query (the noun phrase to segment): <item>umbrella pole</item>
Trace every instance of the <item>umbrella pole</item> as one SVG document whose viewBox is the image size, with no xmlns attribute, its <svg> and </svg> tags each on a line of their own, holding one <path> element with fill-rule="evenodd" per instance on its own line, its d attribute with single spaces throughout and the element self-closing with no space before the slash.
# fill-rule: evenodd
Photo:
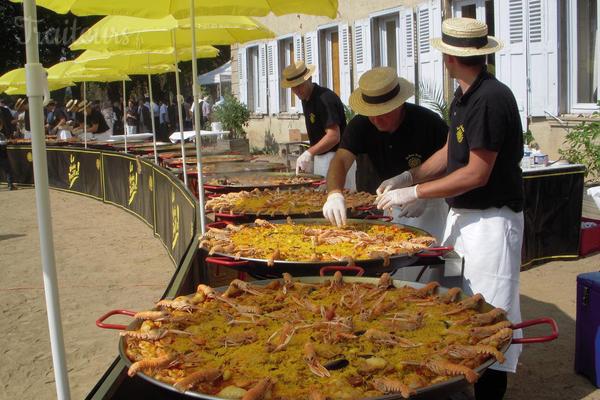
<svg viewBox="0 0 600 400">
<path fill-rule="evenodd" d="M 45 298 L 46 303 L 54 374 L 56 384 L 57 398 L 61 400 L 70 400 L 70 395 L 59 301 L 59 294 L 56 271 L 48 181 L 47 159 L 44 135 L 42 103 L 43 99 L 43 83 L 46 79 L 45 71 L 39 61 L 37 27 L 37 14 L 34 0 L 24 0 L 24 21 L 27 62 L 26 66 L 27 86 L 27 91 L 30 107 L 30 122 L 32 134 L 32 149 L 38 224 Z"/>
<path fill-rule="evenodd" d="M 124 79 L 122 83 L 123 85 L 123 114 L 122 112 L 123 118 L 122 118 L 124 133 L 124 150 L 126 154 L 128 153 L 127 138 L 126 117 L 127 111 L 126 90 L 126 82 Z"/>
<path fill-rule="evenodd" d="M 175 73 L 176 83 L 177 103 L 179 124 L 180 140 L 182 156 L 183 164 L 183 173 L 184 183 L 187 188 L 188 186 L 188 179 L 186 167 L 185 142 L 184 137 L 183 114 L 181 107 L 182 107 L 182 96 L 181 96 L 177 53 L 176 40 L 175 33 L 176 32 L 172 31 L 172 39 L 174 54 Z"/>
<path fill-rule="evenodd" d="M 151 76 L 152 75 L 148 74 L 148 81 L 150 101 L 151 124 L 152 128 L 153 136 L 153 145 L 155 164 L 158 164 L 157 148 L 156 141 L 156 129 L 154 115 L 154 110 L 153 103 L 154 105 L 152 87 Z"/>
<path fill-rule="evenodd" d="M 83 111 L 84 119 L 84 148 L 88 149 L 87 148 L 87 114 L 86 93 L 86 83 L 84 80 L 83 85 L 83 99 L 84 107 Z"/>
<path fill-rule="evenodd" d="M 195 0 L 190 0 L 190 16 L 192 40 L 192 83 L 194 102 L 195 139 L 197 166 L 197 178 L 199 202 L 199 206 L 198 207 L 201 233 L 204 234 L 206 230 L 205 223 L 204 195 L 203 184 L 201 156 L 200 113 L 198 109 L 199 105 L 198 102 L 199 98 L 197 76 L 198 78 L 196 51 L 196 44 L 195 9 Z"/>
</svg>

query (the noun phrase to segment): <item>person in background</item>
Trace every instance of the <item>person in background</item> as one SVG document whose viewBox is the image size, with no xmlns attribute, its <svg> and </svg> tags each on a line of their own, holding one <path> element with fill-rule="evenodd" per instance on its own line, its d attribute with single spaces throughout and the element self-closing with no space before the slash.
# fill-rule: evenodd
<svg viewBox="0 0 600 400">
<path fill-rule="evenodd" d="M 205 129 L 209 129 L 210 125 L 212 110 L 212 106 L 210 102 L 210 98 L 207 94 L 203 99 L 202 106 L 202 127 Z"/>
<path fill-rule="evenodd" d="M 56 135 L 59 127 L 65 125 L 67 120 L 67 116 L 63 109 L 54 100 L 50 100 L 50 101 L 47 105 L 48 113 L 46 117 L 46 130 L 49 135 Z"/>
<path fill-rule="evenodd" d="M 346 206 L 342 192 L 343 180 L 349 167 L 360 154 L 367 154 L 378 177 L 385 180 L 379 183 L 378 194 L 390 190 L 399 180 L 410 180 L 410 169 L 419 165 L 444 146 L 448 132 L 448 127 L 441 117 L 432 111 L 405 101 L 414 95 L 414 85 L 403 78 L 399 78 L 395 69 L 387 67 L 380 67 L 365 72 L 360 78 L 358 88 L 350 95 L 350 105 L 357 114 L 348 124 L 339 148 L 331 163 L 327 177 L 328 198 L 323 208 L 324 216 L 331 222 L 339 226 L 345 224 L 346 216 Z M 398 207 L 391 209 L 394 222 L 418 227 L 425 230 L 438 239 L 442 239 L 448 207 L 442 198 L 432 200 L 422 200 L 402 209 Z"/>
<path fill-rule="evenodd" d="M 169 131 L 170 127 L 169 110 L 167 104 L 167 102 L 163 99 L 160 100 L 159 115 L 159 137 L 161 141 L 165 142 L 169 142 Z"/>
<path fill-rule="evenodd" d="M 150 116 L 150 118 L 148 124 L 147 123 L 148 132 L 152 132 L 153 125 L 152 124 L 152 114 L 153 112 L 154 120 L 154 128 L 158 130 L 160 124 L 159 117 L 160 110 L 159 105 L 158 105 L 154 102 L 151 103 L 149 97 L 145 97 L 144 104 L 147 108 L 149 112 Z M 152 112 L 150 112 L 151 108 L 149 107 L 152 107 Z"/>
<path fill-rule="evenodd" d="M 200 129 L 203 129 L 205 119 L 204 118 L 203 112 L 204 108 L 204 99 L 199 97 L 198 102 L 198 108 L 197 108 L 200 112 Z M 195 114 L 196 108 L 195 103 L 192 102 L 192 104 L 189 110 L 192 120 L 192 127 L 196 126 L 195 125 L 195 117 L 194 112 Z"/>
<path fill-rule="evenodd" d="M 86 115 L 87 125 L 86 132 L 93 134 L 93 138 L 97 140 L 105 140 L 109 138 L 112 134 L 108 125 L 104 117 L 101 112 L 97 109 L 92 107 L 92 103 L 84 100 L 79 108 L 83 113 L 84 111 Z M 84 131 L 80 128 L 78 128 L 79 132 L 80 133 Z"/>
<path fill-rule="evenodd" d="M 109 128 L 110 134 L 113 135 L 114 133 L 114 128 L 116 120 L 116 115 L 112 104 L 110 101 L 106 101 L 105 103 L 104 101 L 101 111 L 100 111 L 104 118 Z"/>
<path fill-rule="evenodd" d="M 281 87 L 286 88 L 291 88 L 292 92 L 301 100 L 307 132 L 309 137 L 310 147 L 299 156 L 296 162 L 296 173 L 302 171 L 319 175 L 326 176 L 330 162 L 334 156 L 345 128 L 346 122 L 343 104 L 338 96 L 331 90 L 312 82 L 312 77 L 315 71 L 315 65 L 307 65 L 302 61 L 297 61 L 285 67 L 282 73 Z M 345 187 L 349 189 L 355 189 L 355 164 L 352 164 L 347 174 Z"/>
<path fill-rule="evenodd" d="M 126 111 L 125 126 L 125 131 L 127 135 L 137 134 L 138 122 L 138 110 L 133 99 L 130 99 L 128 103 L 128 107 Z"/>
<path fill-rule="evenodd" d="M 184 119 L 184 130 L 187 131 L 191 130 L 193 127 L 193 116 L 191 110 L 194 101 L 192 96 L 188 96 L 182 106 L 184 109 L 183 115 Z"/>
<path fill-rule="evenodd" d="M 16 119 L 9 107 L 7 105 L 5 99 L 0 99 L 0 118 L 5 126 L 3 130 L 6 137 L 12 138 L 16 127 Z"/>
<path fill-rule="evenodd" d="M 4 118 L 0 118 L 0 167 L 4 172 L 7 182 L 9 191 L 15 190 L 16 188 L 13 181 L 13 175 L 11 166 L 8 157 L 7 147 L 8 141 L 11 137 L 8 133 L 6 127 Z"/>
<path fill-rule="evenodd" d="M 410 170 L 412 180 L 398 185 L 378 198 L 377 208 L 396 206 L 405 207 L 420 199 L 445 198 L 450 206 L 444 237 L 443 245 L 450 246 L 463 258 L 464 268 L 463 289 L 468 296 L 480 292 L 492 306 L 506 310 L 508 320 L 515 324 L 521 322 L 519 284 L 524 224 L 523 210 L 524 204 L 522 172 L 519 165 L 523 154 L 523 132 L 517 103 L 511 90 L 486 70 L 486 55 L 502 49 L 502 42 L 488 34 L 488 26 L 480 21 L 468 18 L 450 18 L 442 23 L 442 38 L 432 39 L 432 46 L 442 52 L 444 63 L 451 77 L 459 82 L 450 109 L 451 124 L 447 144 L 423 164 Z M 502 364 L 494 364 L 484 372 L 475 385 L 476 400 L 499 400 L 503 398 L 507 385 L 507 372 L 516 372 L 521 345 L 511 345 L 505 355 L 507 360 Z M 521 337 L 521 330 L 514 330 L 513 337 Z"/>
<path fill-rule="evenodd" d="M 139 102 L 137 114 L 138 114 L 138 133 L 147 133 L 151 131 L 151 118 L 149 106 L 147 106 L 141 99 Z"/>
<path fill-rule="evenodd" d="M 118 101 L 114 101 L 112 105 L 113 112 L 115 116 L 115 121 L 113 127 L 113 135 L 120 135 L 124 134 L 123 119 L 123 113 L 121 109 L 122 102 Z"/>
<path fill-rule="evenodd" d="M 27 139 L 31 139 L 31 129 L 30 125 L 29 112 L 28 100 L 25 96 L 25 98 L 21 98 L 17 100 L 15 107 L 18 113 L 19 113 L 17 118 L 21 137 Z"/>
</svg>

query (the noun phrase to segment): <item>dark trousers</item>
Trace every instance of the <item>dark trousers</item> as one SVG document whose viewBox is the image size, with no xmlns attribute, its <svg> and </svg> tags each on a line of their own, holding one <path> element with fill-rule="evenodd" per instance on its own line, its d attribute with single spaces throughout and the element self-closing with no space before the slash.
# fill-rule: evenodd
<svg viewBox="0 0 600 400">
<path fill-rule="evenodd" d="M 9 161 L 6 146 L 0 146 L 0 167 L 4 172 L 6 176 L 7 184 L 8 182 L 9 187 L 12 186 L 13 182 L 13 176 L 11 167 Z"/>
<path fill-rule="evenodd" d="M 165 123 L 161 123 L 158 130 L 157 136 L 157 140 L 163 141 L 164 142 L 168 142 L 170 133 L 169 124 Z"/>
<path fill-rule="evenodd" d="M 487 369 L 480 377 L 474 386 L 475 392 L 475 398 L 478 400 L 502 400 L 506 391 L 507 385 L 507 372 Z"/>
</svg>

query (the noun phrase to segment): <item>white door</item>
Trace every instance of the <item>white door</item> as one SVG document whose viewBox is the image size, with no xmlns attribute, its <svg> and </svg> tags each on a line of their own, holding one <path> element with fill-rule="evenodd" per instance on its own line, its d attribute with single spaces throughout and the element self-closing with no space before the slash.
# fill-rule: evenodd
<svg viewBox="0 0 600 400">
<path fill-rule="evenodd" d="M 356 66 L 355 86 L 358 86 L 358 82 L 362 74 L 372 68 L 371 48 L 372 50 L 370 19 L 356 20 L 354 24 L 354 55 Z"/>
<path fill-rule="evenodd" d="M 316 66 L 314 75 L 313 73 L 312 81 L 315 83 L 320 84 L 320 75 L 319 52 L 319 48 L 316 31 L 312 31 L 305 34 L 305 63 Z"/>
<path fill-rule="evenodd" d="M 268 102 L 269 110 L 269 114 L 273 115 L 279 113 L 279 94 L 280 88 L 279 75 L 278 44 L 277 40 L 272 40 L 267 43 L 267 66 L 268 88 L 269 97 Z"/>
<path fill-rule="evenodd" d="M 340 34 L 340 98 L 344 104 L 348 105 L 348 100 L 352 90 L 351 75 L 351 60 L 350 37 L 350 33 L 348 24 L 343 23 L 338 26 L 338 30 Z"/>
<path fill-rule="evenodd" d="M 239 101 L 242 103 L 247 104 L 247 83 L 246 50 L 245 46 L 238 49 L 238 77 L 239 81 L 238 85 L 239 91 Z"/>
<path fill-rule="evenodd" d="M 259 96 L 258 107 L 257 112 L 263 114 L 267 114 L 268 110 L 267 102 L 268 96 L 268 84 L 266 58 L 266 48 L 264 44 L 258 44 L 258 56 L 259 64 L 258 68 L 259 90 Z"/>
<path fill-rule="evenodd" d="M 485 5 L 484 0 L 457 0 L 452 3 L 453 16 L 456 17 L 472 18 L 480 20 L 486 22 Z"/>
<path fill-rule="evenodd" d="M 526 0 L 494 0 L 496 36 L 502 40 L 504 44 L 503 49 L 496 53 L 495 59 L 496 65 L 496 77 L 511 89 L 515 97 L 521 118 L 523 130 L 527 130 L 528 102 L 527 77 L 528 67 L 527 47 Z"/>
<path fill-rule="evenodd" d="M 418 82 L 415 83 L 418 91 L 421 86 L 428 88 L 428 92 L 432 94 L 440 91 L 443 92 L 443 57 L 441 52 L 433 48 L 430 43 L 431 38 L 441 36 L 441 9 L 439 0 L 430 0 L 430 1 L 417 7 L 417 32 Z"/>
<path fill-rule="evenodd" d="M 415 39 L 414 14 L 412 8 L 403 8 L 400 12 L 400 27 L 402 40 L 400 40 L 400 70 L 399 75 L 404 78 L 413 83 L 416 81 L 415 56 Z M 408 101 L 410 102 L 414 102 L 414 96 Z"/>
</svg>

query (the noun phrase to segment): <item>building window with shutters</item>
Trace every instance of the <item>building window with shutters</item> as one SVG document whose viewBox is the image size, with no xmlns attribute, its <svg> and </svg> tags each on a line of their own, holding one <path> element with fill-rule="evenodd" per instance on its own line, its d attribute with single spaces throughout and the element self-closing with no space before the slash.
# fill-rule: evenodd
<svg viewBox="0 0 600 400">
<path fill-rule="evenodd" d="M 600 77 L 600 47 L 599 38 L 599 7 L 598 0 L 570 0 L 570 26 L 568 30 L 570 46 L 569 70 L 571 89 L 570 93 L 571 103 L 571 112 L 589 112 L 598 109 L 599 94 L 598 89 Z"/>
<path fill-rule="evenodd" d="M 318 30 L 318 36 L 321 63 L 318 66 L 320 74 L 320 85 L 327 87 L 335 92 L 339 97 L 341 88 L 340 65 L 340 40 L 338 28 L 337 26 Z"/>
<path fill-rule="evenodd" d="M 384 66 L 391 67 L 398 70 L 399 62 L 399 15 L 397 12 L 381 16 L 373 18 L 373 36 L 372 40 L 373 46 L 373 66 Z"/>
<path fill-rule="evenodd" d="M 298 59 L 295 49 L 294 42 L 294 38 L 290 36 L 278 40 L 279 62 L 280 70 L 279 68 L 280 77 L 282 70 L 293 62 Z M 279 113 L 293 113 L 297 112 L 297 104 L 298 100 L 289 88 L 283 88 L 279 86 L 280 91 L 279 100 L 280 98 L 279 109 Z"/>
</svg>

